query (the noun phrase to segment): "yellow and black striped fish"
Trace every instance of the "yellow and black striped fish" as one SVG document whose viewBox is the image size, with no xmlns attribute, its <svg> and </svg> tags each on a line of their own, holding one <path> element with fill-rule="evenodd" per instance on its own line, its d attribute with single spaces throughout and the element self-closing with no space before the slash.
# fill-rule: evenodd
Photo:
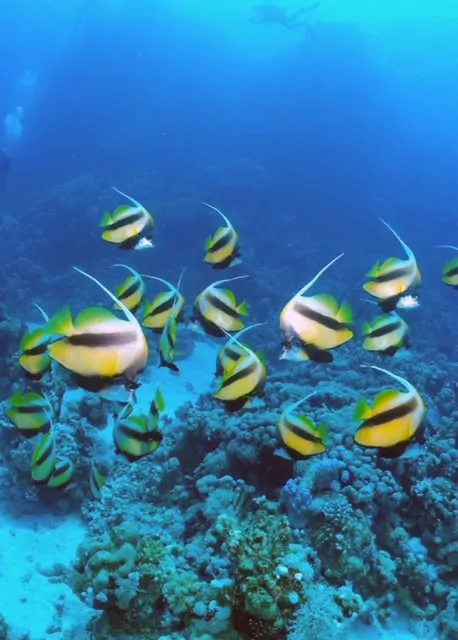
<svg viewBox="0 0 458 640">
<path fill-rule="evenodd" d="M 182 320 L 185 303 L 185 299 L 179 290 L 184 270 L 183 270 L 176 286 L 164 279 L 154 276 L 145 275 L 142 277 L 154 279 L 162 282 L 168 286 L 169 291 L 159 293 L 152 302 L 145 302 L 144 315 L 142 323 L 143 327 L 151 329 L 154 331 L 159 332 L 163 330 L 172 313 L 178 323 Z"/>
<path fill-rule="evenodd" d="M 46 483 L 47 486 L 55 488 L 63 489 L 69 485 L 72 479 L 74 473 L 75 467 L 74 463 L 69 458 L 65 457 L 56 460 L 52 473 Z"/>
<path fill-rule="evenodd" d="M 296 408 L 314 393 L 311 393 L 285 408 L 280 417 L 277 427 L 283 445 L 290 457 L 295 460 L 305 459 L 324 452 L 327 448 L 325 442 L 327 435 L 326 428 L 322 425 L 316 426 L 311 419 L 304 415 L 299 415 L 294 413 Z"/>
<path fill-rule="evenodd" d="M 396 353 L 403 347 L 410 348 L 409 332 L 409 328 L 406 322 L 395 312 L 391 312 L 389 315 L 379 316 L 371 323 L 366 322 L 363 327 L 364 340 L 363 344 L 363 348 L 369 351 L 377 352 L 383 355 L 393 356 Z"/>
<path fill-rule="evenodd" d="M 407 259 L 403 260 L 396 258 L 389 258 L 382 264 L 378 262 L 367 274 L 370 279 L 363 287 L 365 291 L 377 299 L 380 307 L 384 312 L 389 312 L 394 310 L 397 306 L 400 300 L 410 292 L 417 289 L 421 283 L 421 276 L 415 256 L 411 249 L 403 241 L 390 225 L 380 218 L 381 222 L 389 229 L 400 243 L 407 254 Z"/>
<path fill-rule="evenodd" d="M 214 398 L 223 402 L 228 410 L 235 411 L 247 406 L 255 395 L 260 395 L 263 390 L 267 374 L 264 358 L 254 352 L 248 347 L 237 341 L 237 345 L 241 348 L 245 350 L 245 355 L 243 355 L 236 361 L 230 362 L 224 369 L 220 387 L 216 392 L 212 394 Z"/>
<path fill-rule="evenodd" d="M 166 367 L 175 372 L 179 372 L 179 368 L 174 361 L 176 353 L 177 331 L 177 324 L 175 316 L 171 315 L 163 329 L 159 341 L 158 349 L 159 355 L 159 367 Z"/>
<path fill-rule="evenodd" d="M 402 454 L 409 443 L 415 436 L 425 420 L 426 414 L 426 405 L 417 390 L 405 379 L 379 367 L 362 365 L 385 373 L 401 384 L 407 390 L 403 392 L 392 389 L 380 392 L 375 399 L 372 408 L 365 399 L 361 398 L 355 410 L 355 420 L 362 421 L 354 437 L 356 443 L 364 447 L 377 449 L 385 455 L 390 457 L 394 457 Z"/>
<path fill-rule="evenodd" d="M 114 293 L 119 300 L 124 303 L 127 308 L 134 313 L 138 311 L 142 304 L 146 288 L 142 276 L 129 266 L 121 264 L 116 264 L 112 266 L 124 267 L 130 271 L 131 275 L 127 277 L 123 283 L 117 287 Z M 115 310 L 120 310 L 121 308 L 117 302 L 114 306 Z"/>
<path fill-rule="evenodd" d="M 442 273 L 442 280 L 446 285 L 458 290 L 458 257 L 454 257 L 453 259 L 445 264 Z M 458 247 L 451 245 L 437 245 L 438 248 L 444 248 L 453 250 L 458 251 Z"/>
<path fill-rule="evenodd" d="M 93 461 L 91 462 L 90 485 L 90 489 L 92 496 L 95 500 L 102 500 L 102 490 L 106 483 L 106 479 L 98 470 L 95 465 Z"/>
<path fill-rule="evenodd" d="M 353 337 L 353 333 L 348 326 L 352 323 L 352 312 L 348 303 L 344 302 L 340 305 L 333 297 L 326 294 L 305 297 L 304 295 L 330 266 L 344 255 L 340 254 L 330 262 L 286 304 L 280 315 L 280 326 L 283 338 L 283 352 L 280 359 L 307 360 L 326 362 L 332 361 L 332 355 L 325 352 L 344 344 Z M 292 348 L 297 345 L 296 349 Z"/>
<path fill-rule="evenodd" d="M 47 332 L 59 338 L 48 347 L 51 358 L 56 361 L 74 374 L 83 388 L 94 390 L 107 386 L 119 377 L 133 383 L 140 372 L 145 368 L 148 355 L 148 345 L 140 325 L 130 310 L 96 279 L 79 269 L 75 269 L 92 280 L 110 296 L 114 302 L 118 303 L 127 319 L 123 320 L 104 308 L 90 308 L 80 313 L 74 323 L 68 306 L 48 322 Z"/>
<path fill-rule="evenodd" d="M 206 253 L 204 261 L 210 264 L 216 269 L 222 269 L 234 266 L 241 263 L 240 256 L 239 237 L 233 226 L 225 215 L 217 208 L 205 202 L 201 203 L 217 212 L 223 219 L 226 225 L 219 228 L 214 235 L 209 237 L 206 241 L 205 246 Z"/>
<path fill-rule="evenodd" d="M 132 413 L 127 417 L 121 414 L 118 419 L 114 427 L 113 434 L 114 441 L 117 451 L 122 454 L 131 462 L 138 460 L 156 450 L 162 441 L 163 435 L 158 426 L 160 413 L 164 410 L 165 405 L 161 392 L 157 390 L 155 399 L 151 403 L 148 415 L 139 415 Z"/>
<path fill-rule="evenodd" d="M 115 244 L 122 249 L 127 249 L 140 250 L 154 247 L 153 233 L 154 227 L 154 220 L 150 213 L 136 200 L 117 189 L 113 189 L 118 193 L 130 201 L 131 205 L 124 205 L 118 208 L 111 214 L 107 211 L 103 216 L 100 225 L 103 229 L 102 238 L 109 243 Z"/>
<path fill-rule="evenodd" d="M 232 278 L 220 280 L 213 283 L 201 292 L 197 297 L 194 304 L 195 317 L 206 333 L 216 336 L 223 336 L 225 331 L 230 333 L 241 331 L 244 327 L 244 323 L 241 317 L 248 315 L 247 307 L 245 302 L 238 304 L 235 295 L 231 290 L 225 289 L 218 289 L 219 285 L 247 277 L 249 277 L 245 275 Z"/>
<path fill-rule="evenodd" d="M 41 394 L 34 392 L 22 393 L 17 391 L 8 401 L 7 415 L 11 421 L 25 437 L 30 438 L 40 433 L 44 433 L 48 432 L 51 426 L 50 415 L 52 412 L 52 408 L 48 400 Z"/>
<path fill-rule="evenodd" d="M 46 483 L 52 475 L 56 461 L 56 454 L 55 441 L 52 428 L 48 433 L 41 435 L 32 453 L 31 464 L 31 473 L 33 480 L 39 483 Z"/>
<path fill-rule="evenodd" d="M 20 344 L 19 351 L 20 351 L 19 364 L 26 372 L 30 379 L 39 380 L 49 369 L 51 365 L 51 359 L 47 351 L 50 338 L 43 326 L 37 325 L 28 326 Z M 50 321 L 48 316 L 40 306 L 34 303 L 34 306 L 39 310 L 46 322 Z"/>
<path fill-rule="evenodd" d="M 236 362 L 247 353 L 247 349 L 246 345 L 240 344 L 239 346 L 238 341 L 242 334 L 252 329 L 267 324 L 265 323 L 256 323 L 246 327 L 237 333 L 229 337 L 228 341 L 226 343 L 219 351 L 217 355 L 216 363 L 215 376 L 218 377 L 222 375 L 224 371 L 232 362 Z"/>
</svg>

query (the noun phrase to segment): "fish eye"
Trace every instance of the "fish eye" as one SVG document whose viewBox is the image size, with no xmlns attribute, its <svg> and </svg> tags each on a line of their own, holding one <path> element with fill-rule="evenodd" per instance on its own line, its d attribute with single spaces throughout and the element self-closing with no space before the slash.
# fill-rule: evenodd
<svg viewBox="0 0 458 640">
<path fill-rule="evenodd" d="M 284 341 L 282 345 L 283 352 L 284 351 L 288 351 L 292 349 L 292 342 L 290 341 Z"/>
</svg>

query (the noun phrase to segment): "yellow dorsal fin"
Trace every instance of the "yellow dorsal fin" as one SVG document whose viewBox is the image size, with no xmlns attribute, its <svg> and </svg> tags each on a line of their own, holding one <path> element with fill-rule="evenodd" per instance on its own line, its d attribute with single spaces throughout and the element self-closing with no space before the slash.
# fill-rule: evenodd
<svg viewBox="0 0 458 640">
<path fill-rule="evenodd" d="M 381 265 L 379 270 L 379 274 L 383 274 L 397 268 L 402 265 L 402 260 L 398 258 L 394 257 L 390 257 L 392 258 L 389 258 Z"/>
<path fill-rule="evenodd" d="M 377 276 L 379 274 L 380 268 L 380 261 L 377 261 L 373 267 L 367 272 L 366 276 L 369 277 L 373 278 Z"/>
<path fill-rule="evenodd" d="M 314 301 L 325 308 L 330 315 L 336 316 L 339 310 L 338 303 L 335 298 L 328 294 L 316 294 L 310 298 Z"/>
<path fill-rule="evenodd" d="M 120 321 L 118 317 L 108 310 L 100 307 L 90 307 L 81 312 L 77 317 L 75 325 L 78 330 L 85 329 L 100 323 L 116 320 Z"/>
<path fill-rule="evenodd" d="M 374 401 L 374 412 L 379 412 L 384 410 L 387 406 L 391 405 L 398 399 L 404 395 L 399 391 L 392 389 L 381 391 L 377 396 Z"/>
<path fill-rule="evenodd" d="M 67 306 L 62 309 L 52 317 L 46 326 L 46 330 L 50 335 L 61 336 L 69 336 L 74 335 L 75 331 L 72 315 L 70 308 Z"/>
<path fill-rule="evenodd" d="M 228 289 L 221 289 L 221 293 L 226 297 L 231 305 L 235 308 L 237 307 L 236 297 L 233 291 L 232 291 Z"/>
</svg>

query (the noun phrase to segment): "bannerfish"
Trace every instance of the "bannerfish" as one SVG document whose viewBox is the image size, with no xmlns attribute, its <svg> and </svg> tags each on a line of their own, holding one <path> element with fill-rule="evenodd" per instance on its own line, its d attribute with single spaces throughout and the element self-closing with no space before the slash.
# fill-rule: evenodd
<svg viewBox="0 0 458 640">
<path fill-rule="evenodd" d="M 163 329 L 159 339 L 158 351 L 159 353 L 159 367 L 166 367 L 175 372 L 179 372 L 179 368 L 174 361 L 176 353 L 177 331 L 177 323 L 174 315 L 170 315 Z"/>
<path fill-rule="evenodd" d="M 234 293 L 228 289 L 219 289 L 218 287 L 223 284 L 248 277 L 247 275 L 243 275 L 221 280 L 212 283 L 199 294 L 195 300 L 194 307 L 195 317 L 206 333 L 219 337 L 223 335 L 227 332 L 231 333 L 241 331 L 244 327 L 244 323 L 241 316 L 248 316 L 247 306 L 245 302 L 238 304 Z"/>
<path fill-rule="evenodd" d="M 446 285 L 458 290 L 458 257 L 455 257 L 444 265 L 442 273 L 442 280 Z M 438 248 L 445 248 L 454 250 L 458 252 L 458 247 L 451 245 L 437 245 Z"/>
<path fill-rule="evenodd" d="M 117 287 L 114 293 L 117 299 L 124 303 L 127 308 L 135 314 L 138 311 L 142 304 L 146 289 L 144 280 L 140 274 L 129 266 L 122 264 L 116 264 L 112 266 L 125 268 L 130 271 L 131 275 L 126 278 L 122 284 Z M 117 302 L 114 306 L 115 310 L 120 310 L 121 308 Z"/>
<path fill-rule="evenodd" d="M 313 392 L 286 407 L 281 414 L 277 427 L 283 445 L 290 457 L 294 460 L 304 459 L 324 452 L 327 448 L 325 442 L 328 434 L 326 428 L 322 425 L 315 425 L 313 421 L 306 416 L 295 413 L 296 408 L 306 400 L 310 398 L 315 393 Z"/>
<path fill-rule="evenodd" d="M 280 359 L 311 360 L 319 362 L 328 362 L 332 360 L 332 355 L 325 352 L 344 344 L 354 336 L 348 325 L 352 323 L 352 311 L 347 301 L 340 304 L 331 296 L 326 294 L 318 294 L 314 296 L 303 296 L 312 287 L 323 273 L 333 264 L 345 254 L 340 254 L 319 271 L 316 276 L 294 295 L 284 307 L 280 315 L 280 326 L 283 338 L 283 351 Z M 292 349 L 291 355 L 287 353 Z"/>
<path fill-rule="evenodd" d="M 31 473 L 33 480 L 39 483 L 47 483 L 53 472 L 56 461 L 56 452 L 55 441 L 52 428 L 49 432 L 40 436 L 32 452 L 31 465 Z"/>
<path fill-rule="evenodd" d="M 89 390 L 97 390 L 109 386 L 121 378 L 129 385 L 134 384 L 137 376 L 146 366 L 148 355 L 148 345 L 140 325 L 132 312 L 103 285 L 94 277 L 75 267 L 77 271 L 93 281 L 120 307 L 127 319 L 123 320 L 104 308 L 89 308 L 80 313 L 74 323 L 70 309 L 66 307 L 50 320 L 46 330 L 58 339 L 47 347 L 51 358 L 73 373 L 76 377 L 80 386 Z"/>
<path fill-rule="evenodd" d="M 111 214 L 107 211 L 103 216 L 100 225 L 103 229 L 102 238 L 109 243 L 116 244 L 120 249 L 137 250 L 147 249 L 154 247 L 153 233 L 154 227 L 154 219 L 141 203 L 124 193 L 115 188 L 112 188 L 118 193 L 130 201 L 131 205 L 124 205 L 119 207 Z"/>
<path fill-rule="evenodd" d="M 55 463 L 54 468 L 49 478 L 46 483 L 47 486 L 56 488 L 63 489 L 69 485 L 72 479 L 74 473 L 75 467 L 74 463 L 68 457 L 62 457 L 64 458 L 57 459 Z"/>
<path fill-rule="evenodd" d="M 226 343 L 218 352 L 216 362 L 215 376 L 217 377 L 221 376 L 224 370 L 230 363 L 238 361 L 242 356 L 246 355 L 246 345 L 238 345 L 238 340 L 244 333 L 252 329 L 267 324 L 264 322 L 262 323 L 256 323 L 248 326 L 233 335 L 231 335 Z"/>
<path fill-rule="evenodd" d="M 403 392 L 392 389 L 383 391 L 376 396 L 372 408 L 362 396 L 355 410 L 355 420 L 362 421 L 354 437 L 355 442 L 362 447 L 379 449 L 380 453 L 387 457 L 397 457 L 402 454 L 415 436 L 425 420 L 427 410 L 425 403 L 420 395 L 413 385 L 403 378 L 389 371 L 373 365 L 360 365 L 366 368 L 371 368 L 385 373 L 401 384 L 407 390 Z"/>
<path fill-rule="evenodd" d="M 205 202 L 201 203 L 217 212 L 222 218 L 226 224 L 218 229 L 215 234 L 207 239 L 205 245 L 206 252 L 204 261 L 210 264 L 216 269 L 223 269 L 234 266 L 241 263 L 240 257 L 239 238 L 238 234 L 229 220 L 219 209 Z"/>
<path fill-rule="evenodd" d="M 50 415 L 52 410 L 49 400 L 39 393 L 33 392 L 24 393 L 18 392 L 7 400 L 8 406 L 6 412 L 7 416 L 25 438 L 30 438 L 40 433 L 45 433 L 49 431 L 51 427 Z"/>
<path fill-rule="evenodd" d="M 26 372 L 29 378 L 39 381 L 50 368 L 51 364 L 51 359 L 48 353 L 47 348 L 50 340 L 50 336 L 41 325 L 28 326 L 19 346 L 19 364 Z M 41 313 L 46 323 L 49 321 L 49 317 L 40 306 L 34 303 L 34 305 Z"/>
<path fill-rule="evenodd" d="M 95 465 L 93 461 L 91 461 L 91 469 L 89 482 L 91 494 L 95 500 L 102 500 L 102 490 L 106 483 L 106 479 L 98 470 Z"/>
<path fill-rule="evenodd" d="M 127 417 L 120 415 L 114 427 L 113 436 L 117 451 L 122 454 L 131 462 L 138 460 L 156 450 L 162 441 L 163 435 L 158 426 L 158 415 L 161 411 L 161 407 L 156 404 L 158 399 L 156 395 L 150 406 L 148 415 L 139 415 L 132 413 Z"/>
<path fill-rule="evenodd" d="M 406 322 L 395 312 L 391 312 L 389 315 L 379 316 L 371 323 L 366 322 L 363 327 L 363 333 L 364 337 L 363 348 L 368 351 L 378 352 L 383 355 L 392 356 L 396 353 L 403 347 L 410 348 L 409 328 Z"/>
<path fill-rule="evenodd" d="M 159 332 L 163 330 L 170 316 L 173 314 L 177 322 L 182 321 L 185 303 L 185 299 L 179 290 L 184 272 L 184 268 L 180 275 L 180 277 L 176 286 L 164 279 L 155 276 L 143 275 L 144 278 L 150 278 L 162 282 L 167 286 L 169 290 L 158 294 L 152 302 L 146 302 L 144 308 L 144 314 L 142 324 L 143 327 Z"/>
<path fill-rule="evenodd" d="M 214 398 L 223 402 L 229 411 L 235 411 L 244 407 L 248 406 L 253 397 L 262 393 L 267 375 L 266 366 L 263 356 L 254 352 L 248 347 L 235 339 L 237 346 L 245 351 L 245 355 L 242 355 L 237 361 L 229 362 L 223 372 L 220 388 L 216 392 L 212 394 Z"/>
<path fill-rule="evenodd" d="M 407 255 L 407 259 L 403 260 L 398 258 L 389 258 L 383 263 L 377 262 L 367 275 L 371 279 L 363 285 L 363 289 L 378 300 L 379 307 L 385 312 L 393 311 L 397 306 L 400 299 L 418 288 L 421 283 L 421 276 L 414 253 L 405 243 L 391 226 L 387 222 L 380 218 L 380 221 L 390 230 L 400 243 L 404 249 Z"/>
</svg>

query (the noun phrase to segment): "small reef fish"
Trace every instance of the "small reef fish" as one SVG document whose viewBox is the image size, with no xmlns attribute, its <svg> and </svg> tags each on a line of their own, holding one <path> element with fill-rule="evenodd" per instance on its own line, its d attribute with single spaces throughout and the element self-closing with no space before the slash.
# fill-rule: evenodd
<svg viewBox="0 0 458 640">
<path fill-rule="evenodd" d="M 53 473 L 56 461 L 56 452 L 55 441 L 52 428 L 48 433 L 41 435 L 32 453 L 31 464 L 31 473 L 33 480 L 39 483 L 47 483 Z"/>
<path fill-rule="evenodd" d="M 348 303 L 344 302 L 339 306 L 338 302 L 331 296 L 326 294 L 319 294 L 309 297 L 303 296 L 327 269 L 345 254 L 340 254 L 319 271 L 314 278 L 292 297 L 284 307 L 280 315 L 280 326 L 283 338 L 283 352 L 280 359 L 297 360 L 313 360 L 319 362 L 330 362 L 333 356 L 326 351 L 342 345 L 352 338 L 353 334 L 348 325 L 352 323 L 352 312 Z"/>
<path fill-rule="evenodd" d="M 396 353 L 403 347 L 410 348 L 409 328 L 406 322 L 395 312 L 391 312 L 389 315 L 379 316 L 371 323 L 366 322 L 363 327 L 364 340 L 363 345 L 364 349 L 370 351 L 377 352 L 383 355 L 392 356 Z"/>
<path fill-rule="evenodd" d="M 407 255 L 407 259 L 403 260 L 396 258 L 389 258 L 381 265 L 379 261 L 366 275 L 371 279 L 362 286 L 365 291 L 377 299 L 380 307 L 384 312 L 389 312 L 394 310 L 402 298 L 421 285 L 421 276 L 414 253 L 405 243 L 391 226 L 387 222 L 380 218 L 380 220 L 393 234 L 403 247 Z"/>
<path fill-rule="evenodd" d="M 446 285 L 458 290 L 458 257 L 455 257 L 444 265 L 442 273 L 442 280 Z M 451 245 L 437 245 L 438 248 L 445 248 L 454 250 L 458 252 L 458 247 Z"/>
<path fill-rule="evenodd" d="M 73 373 L 81 387 L 95 391 L 108 386 L 121 378 L 128 384 L 135 384 L 136 377 L 145 368 L 148 356 L 148 345 L 140 325 L 132 312 L 103 285 L 92 276 L 75 267 L 77 271 L 93 281 L 120 307 L 127 319 L 123 320 L 104 308 L 89 308 L 79 314 L 74 323 L 70 309 L 66 307 L 49 321 L 47 331 L 58 339 L 47 347 L 51 358 Z"/>
<path fill-rule="evenodd" d="M 415 436 L 425 420 L 426 414 L 426 406 L 422 398 L 413 385 L 403 378 L 385 369 L 372 365 L 360 365 L 366 368 L 371 368 L 383 372 L 401 384 L 407 390 L 403 392 L 392 389 L 383 391 L 377 395 L 371 408 L 364 397 L 360 399 L 355 411 L 355 421 L 362 421 L 354 437 L 355 442 L 363 447 L 378 449 L 381 454 L 387 457 L 397 457 L 401 455 Z"/>
<path fill-rule="evenodd" d="M 197 297 L 194 304 L 195 317 L 207 334 L 219 337 L 225 334 L 223 332 L 238 332 L 244 328 L 244 323 L 240 316 L 248 316 L 248 311 L 245 301 L 238 305 L 235 295 L 231 290 L 225 289 L 218 289 L 219 285 L 248 277 L 247 275 L 242 275 L 231 278 L 220 280 L 213 283 L 203 290 Z"/>
<path fill-rule="evenodd" d="M 145 283 L 141 275 L 129 266 L 121 264 L 116 264 L 112 266 L 127 268 L 131 273 L 131 275 L 127 277 L 123 283 L 117 287 L 114 293 L 117 299 L 118 299 L 134 314 L 138 311 L 142 304 L 146 288 Z M 121 308 L 117 302 L 114 306 L 115 310 L 120 310 Z"/>
<path fill-rule="evenodd" d="M 220 388 L 216 392 L 212 394 L 214 398 L 223 402 L 229 411 L 235 411 L 248 406 L 254 396 L 262 393 L 267 375 L 266 367 L 264 358 L 241 343 L 236 339 L 234 339 L 238 347 L 245 351 L 245 355 L 243 355 L 237 360 L 228 363 L 223 372 Z"/>
<path fill-rule="evenodd" d="M 98 470 L 95 465 L 93 461 L 91 463 L 91 468 L 89 484 L 90 484 L 90 489 L 92 496 L 95 500 L 102 500 L 102 490 L 106 483 L 106 479 Z"/>
<path fill-rule="evenodd" d="M 55 488 L 64 489 L 70 484 L 74 473 L 75 467 L 74 463 L 68 458 L 57 459 L 52 472 L 46 483 L 47 486 Z"/>
<path fill-rule="evenodd" d="M 246 345 L 239 346 L 237 342 L 240 337 L 246 332 L 252 329 L 267 324 L 265 323 L 256 323 L 246 327 L 237 333 L 238 334 L 231 335 L 226 343 L 219 351 L 217 355 L 215 375 L 217 377 L 221 376 L 230 363 L 238 361 L 242 356 L 246 355 Z"/>
<path fill-rule="evenodd" d="M 146 302 L 144 308 L 144 313 L 142 326 L 161 333 L 172 313 L 178 323 L 182 320 L 185 303 L 185 299 L 179 290 L 184 272 L 183 270 L 176 286 L 164 279 L 155 276 L 143 275 L 143 277 L 153 279 L 164 283 L 169 289 L 169 291 L 159 293 L 152 302 Z"/>
<path fill-rule="evenodd" d="M 122 414 L 119 417 L 114 427 L 113 434 L 115 446 L 117 451 L 125 456 L 129 461 L 133 462 L 155 451 L 162 441 L 163 435 L 158 426 L 160 413 L 164 410 L 165 404 L 162 395 L 158 389 L 155 397 L 150 406 L 148 415 L 137 415 L 132 412 L 127 416 Z"/>
<path fill-rule="evenodd" d="M 179 372 L 178 366 L 173 362 L 176 354 L 177 330 L 177 322 L 175 316 L 171 315 L 163 329 L 159 341 L 158 349 L 159 355 L 159 367 L 166 367 L 175 372 Z"/>
<path fill-rule="evenodd" d="M 227 217 L 217 208 L 205 202 L 201 203 L 217 212 L 222 218 L 226 224 L 218 229 L 215 234 L 207 239 L 205 245 L 206 254 L 204 260 L 205 262 L 210 264 L 216 269 L 223 269 L 234 266 L 241 263 L 240 256 L 239 237 L 233 226 Z"/>
<path fill-rule="evenodd" d="M 48 353 L 47 349 L 50 339 L 49 334 L 45 331 L 44 326 L 28 326 L 21 341 L 19 349 L 20 353 L 19 362 L 20 366 L 25 370 L 29 378 L 36 380 L 40 380 L 49 369 L 51 365 L 51 359 Z M 33 304 L 43 316 L 45 322 L 49 322 L 49 317 L 39 305 Z"/>
<path fill-rule="evenodd" d="M 326 428 L 322 425 L 316 426 L 311 419 L 304 415 L 299 415 L 294 413 L 297 407 L 315 394 L 311 393 L 296 402 L 286 407 L 281 414 L 277 427 L 283 445 L 289 457 L 294 460 L 304 459 L 324 452 L 327 448 L 325 442 L 328 434 Z"/>
<path fill-rule="evenodd" d="M 48 432 L 51 426 L 50 415 L 52 408 L 47 398 L 40 394 L 35 392 L 30 392 L 26 393 L 16 392 L 8 401 L 7 416 L 25 438 L 31 438 L 38 434 Z"/>
<path fill-rule="evenodd" d="M 120 249 L 135 250 L 140 250 L 154 247 L 153 233 L 154 225 L 154 219 L 141 203 L 124 193 L 115 188 L 115 191 L 130 201 L 131 205 L 124 205 L 119 207 L 111 214 L 107 211 L 103 216 L 100 225 L 103 229 L 102 238 L 109 243 L 116 244 Z"/>
</svg>

